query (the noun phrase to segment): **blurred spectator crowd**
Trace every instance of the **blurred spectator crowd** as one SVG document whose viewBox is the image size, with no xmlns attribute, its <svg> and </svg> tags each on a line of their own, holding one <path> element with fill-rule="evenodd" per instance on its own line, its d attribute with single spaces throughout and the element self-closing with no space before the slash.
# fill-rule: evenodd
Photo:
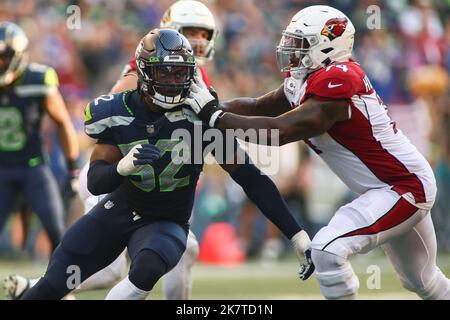
<svg viewBox="0 0 450 320">
<path fill-rule="evenodd" d="M 220 31 L 214 61 L 207 65 L 213 85 L 222 100 L 240 96 L 257 96 L 278 87 L 284 77 L 277 69 L 274 53 L 282 31 L 296 12 L 309 5 L 324 4 L 336 7 L 346 13 L 355 25 L 356 31 L 354 56 L 364 68 L 397 124 L 433 165 L 438 183 L 438 198 L 432 215 L 435 222 L 439 245 L 442 250 L 450 251 L 450 97 L 448 92 L 450 65 L 450 0 L 327 0 L 209 0 L 204 2 L 216 16 Z M 15 21 L 25 30 L 30 40 L 30 60 L 54 66 L 58 73 L 63 93 L 75 124 L 80 133 L 80 146 L 86 151 L 85 162 L 92 142 L 83 133 L 83 108 L 89 100 L 109 91 L 132 55 L 139 40 L 147 31 L 158 25 L 163 13 L 174 1 L 170 0 L 84 0 L 77 1 L 49 0 L 2 0 L 0 6 L 0 21 Z M 278 257 L 285 244 L 273 227 L 265 223 L 228 178 L 214 169 L 207 169 L 198 191 L 193 228 L 199 239 L 210 221 L 227 221 L 235 225 L 248 254 L 262 251 L 266 258 Z M 341 183 L 332 181 L 331 174 L 301 143 L 282 149 L 282 158 L 289 161 L 278 177 L 274 178 L 299 221 L 313 234 L 333 213 L 342 200 L 352 196 Z M 79 6 L 81 15 L 80 28 L 69 28 L 67 22 L 73 11 L 67 10 L 70 5 Z M 369 19 L 379 19 L 381 29 L 371 29 Z M 49 150 L 58 149 L 53 144 L 54 139 L 48 139 Z M 53 128 L 49 126 L 44 128 L 51 137 Z M 378 12 L 374 4 L 380 8 L 380 16 L 372 16 Z M 55 152 L 55 164 L 59 158 Z"/>
</svg>

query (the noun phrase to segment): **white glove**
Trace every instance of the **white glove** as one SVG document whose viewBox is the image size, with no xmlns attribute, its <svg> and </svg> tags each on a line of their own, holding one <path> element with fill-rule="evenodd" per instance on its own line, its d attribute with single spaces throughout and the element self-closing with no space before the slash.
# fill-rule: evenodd
<svg viewBox="0 0 450 320">
<path fill-rule="evenodd" d="M 189 105 L 196 114 L 199 114 L 202 110 L 207 104 L 216 99 L 210 92 L 208 88 L 202 79 L 196 74 L 190 88 L 190 92 L 189 96 L 185 99 L 184 103 Z"/>
<path fill-rule="evenodd" d="M 311 241 L 307 233 L 302 229 L 301 231 L 294 235 L 291 240 L 294 248 L 296 255 L 300 262 L 299 276 L 301 280 L 305 280 L 309 278 L 312 273 L 314 272 L 315 268 L 311 258 L 311 249 L 310 247 Z"/>
<path fill-rule="evenodd" d="M 142 165 L 151 164 L 155 161 L 160 158 L 160 150 L 156 146 L 149 144 L 138 144 L 131 149 L 127 154 L 127 155 L 120 160 L 117 166 L 117 171 L 120 175 L 124 176 L 128 176 L 132 174 L 137 173 L 142 167 Z"/>
</svg>

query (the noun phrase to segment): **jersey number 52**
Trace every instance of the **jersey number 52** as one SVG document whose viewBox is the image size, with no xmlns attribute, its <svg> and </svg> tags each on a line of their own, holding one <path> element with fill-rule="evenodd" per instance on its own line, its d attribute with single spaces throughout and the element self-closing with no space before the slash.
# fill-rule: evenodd
<svg viewBox="0 0 450 320">
<path fill-rule="evenodd" d="M 169 192 L 173 191 L 177 188 L 188 185 L 190 181 L 190 175 L 176 179 L 175 176 L 181 169 L 184 163 L 177 161 L 173 161 L 172 156 L 170 162 L 168 162 L 162 171 L 158 175 L 155 171 L 155 168 L 149 164 L 143 166 L 139 173 L 133 175 L 136 179 L 131 180 L 134 185 L 145 192 L 150 192 L 155 190 L 157 178 L 159 183 L 160 192 Z M 155 145 L 160 149 L 162 158 L 166 152 L 177 151 L 181 141 L 173 139 L 159 139 Z M 122 154 L 127 154 L 135 145 L 140 144 L 148 143 L 148 140 L 141 140 L 127 144 L 119 145 Z M 189 152 L 189 148 L 180 148 L 183 153 L 182 158 L 190 157 L 190 155 L 185 152 Z"/>
</svg>

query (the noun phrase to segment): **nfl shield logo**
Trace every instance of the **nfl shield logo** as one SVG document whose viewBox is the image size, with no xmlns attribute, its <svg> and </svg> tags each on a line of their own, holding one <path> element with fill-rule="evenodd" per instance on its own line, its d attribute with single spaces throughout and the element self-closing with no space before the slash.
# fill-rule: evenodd
<svg viewBox="0 0 450 320">
<path fill-rule="evenodd" d="M 109 200 L 104 204 L 104 208 L 108 210 L 112 208 L 114 206 L 114 202 L 113 202 Z"/>
</svg>

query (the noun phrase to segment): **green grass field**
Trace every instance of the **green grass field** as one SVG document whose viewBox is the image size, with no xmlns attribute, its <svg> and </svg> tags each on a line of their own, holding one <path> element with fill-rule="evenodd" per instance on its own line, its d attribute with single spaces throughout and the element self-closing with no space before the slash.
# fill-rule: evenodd
<svg viewBox="0 0 450 320">
<path fill-rule="evenodd" d="M 294 257 L 288 257 L 269 267 L 257 261 L 252 261 L 238 267 L 221 267 L 197 263 L 194 268 L 194 281 L 192 299 L 211 299 L 215 300 L 240 299 L 322 299 L 317 282 L 314 276 L 304 283 L 296 278 L 297 264 Z M 415 295 L 402 288 L 400 282 L 384 254 L 379 250 L 368 255 L 360 256 L 352 259 L 352 264 L 360 279 L 360 286 L 359 299 L 418 299 Z M 39 276 L 45 269 L 45 265 L 33 263 L 27 260 L 13 261 L 0 260 L 0 275 L 2 279 L 11 274 L 20 274 L 31 277 Z M 373 278 L 373 273 L 366 272 L 370 266 L 377 266 L 381 272 L 380 283 L 380 289 L 368 289 L 367 281 Z M 107 289 L 76 294 L 77 299 L 104 299 Z M 450 254 L 439 255 L 438 264 L 446 275 L 450 277 Z M 163 295 L 160 280 L 148 299 L 163 299 Z M 3 299 L 3 289 L 0 298 Z"/>
</svg>

